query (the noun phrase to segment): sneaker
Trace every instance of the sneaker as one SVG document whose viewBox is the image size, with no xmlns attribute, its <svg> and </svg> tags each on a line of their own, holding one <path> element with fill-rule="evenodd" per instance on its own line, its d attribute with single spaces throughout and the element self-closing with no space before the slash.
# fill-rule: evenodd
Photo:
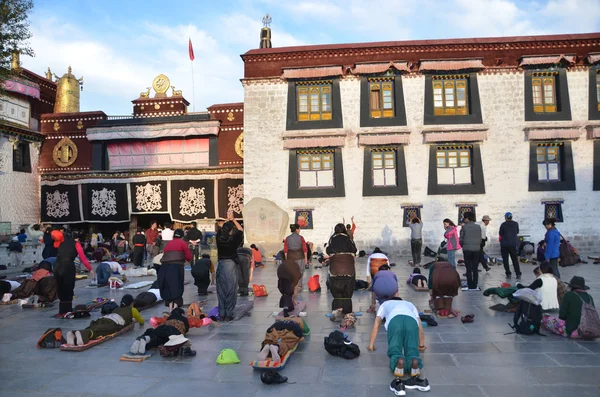
<svg viewBox="0 0 600 397">
<path fill-rule="evenodd" d="M 401 379 L 395 379 L 391 382 L 390 386 L 390 390 L 397 396 L 405 396 L 406 394 L 405 387 Z"/>
<path fill-rule="evenodd" d="M 191 349 L 190 347 L 188 347 L 180 349 L 180 356 L 183 357 L 191 357 L 196 356 L 196 351 Z"/>
<path fill-rule="evenodd" d="M 5 293 L 2 298 L 2 302 L 9 302 L 11 300 L 12 296 L 12 294 L 10 293 Z"/>
<path fill-rule="evenodd" d="M 412 390 L 426 391 L 430 391 L 430 387 L 429 383 L 427 379 L 422 379 L 418 377 L 412 377 L 405 381 L 404 380 L 404 385 L 405 389 Z"/>
<path fill-rule="evenodd" d="M 469 288 L 468 287 L 465 287 L 461 288 L 461 291 L 469 291 Z"/>
<path fill-rule="evenodd" d="M 480 291 L 482 290 L 478 287 L 472 289 L 468 289 L 468 291 Z"/>
</svg>

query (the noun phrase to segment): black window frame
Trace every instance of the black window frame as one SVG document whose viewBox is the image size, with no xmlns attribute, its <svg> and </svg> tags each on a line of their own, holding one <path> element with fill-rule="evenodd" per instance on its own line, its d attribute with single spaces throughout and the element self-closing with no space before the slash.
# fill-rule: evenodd
<svg viewBox="0 0 600 397">
<path fill-rule="evenodd" d="M 421 215 L 421 211 L 422 207 L 414 205 L 416 206 L 406 205 L 408 206 L 403 206 L 403 227 L 409 227 L 409 210 L 416 210 L 416 216 L 420 219 L 422 219 Z"/>
<path fill-rule="evenodd" d="M 482 161 L 481 152 L 479 143 L 468 143 L 452 143 L 444 144 L 438 143 L 430 145 L 428 189 L 427 195 L 442 195 L 465 194 L 485 194 L 485 182 Z M 471 146 L 471 184 L 447 185 L 440 185 L 437 181 L 437 151 L 439 146 L 464 146 L 466 145 Z"/>
<path fill-rule="evenodd" d="M 543 146 L 538 145 L 536 148 L 536 158 L 537 168 L 541 164 L 546 164 L 546 172 L 548 179 L 544 180 L 539 180 L 539 168 L 538 171 L 538 183 L 554 183 L 562 181 L 561 164 L 562 159 L 560 146 L 555 146 L 551 145 Z M 549 179 L 549 170 L 548 165 L 554 163 L 558 164 L 558 180 L 553 180 Z M 557 149 L 557 161 L 552 162 L 548 160 L 548 149 L 552 147 Z M 537 152 L 540 148 L 544 148 L 545 154 L 544 153 L 545 160 L 540 162 L 537 156 Z"/>
<path fill-rule="evenodd" d="M 424 125 L 464 124 L 482 124 L 483 120 L 478 86 L 477 73 L 436 73 L 433 75 L 429 74 L 425 76 L 424 111 Z M 450 78 L 457 75 L 463 75 L 467 76 L 467 105 L 469 114 L 465 115 L 442 115 L 436 116 L 434 113 L 433 88 L 433 76 L 448 76 Z"/>
<path fill-rule="evenodd" d="M 564 222 L 562 207 L 562 203 L 560 202 L 543 202 L 544 208 L 544 220 L 549 219 L 554 219 L 556 223 L 560 223 Z M 548 211 L 550 206 L 556 206 L 556 216 L 554 217 L 548 217 Z"/>
<path fill-rule="evenodd" d="M 343 128 L 343 120 L 339 82 L 339 78 L 325 78 L 321 79 L 316 79 L 288 80 L 288 92 L 286 122 L 286 130 L 305 130 L 316 129 L 339 128 Z M 332 88 L 331 92 L 332 120 L 313 120 L 299 121 L 297 112 L 298 108 L 297 99 L 297 92 L 296 88 L 298 82 L 314 82 L 316 85 L 327 81 L 331 81 Z"/>
<path fill-rule="evenodd" d="M 593 140 L 593 191 L 600 191 L 600 139 Z"/>
<path fill-rule="evenodd" d="M 408 188 L 404 147 L 403 145 L 391 146 L 386 145 L 384 146 L 365 146 L 364 149 L 363 184 L 363 197 L 382 196 L 399 196 L 408 195 Z M 375 150 L 380 150 L 384 148 L 389 148 L 395 150 L 396 170 L 396 186 L 373 186 L 372 163 L 372 152 Z"/>
<path fill-rule="evenodd" d="M 600 109 L 598 108 L 600 101 L 598 98 L 596 84 L 596 80 L 600 74 L 600 65 L 596 65 L 589 68 L 589 92 L 588 96 L 589 100 L 589 111 L 588 120 L 600 120 Z"/>
<path fill-rule="evenodd" d="M 17 148 L 13 147 L 13 172 L 20 172 L 31 173 L 32 171 L 30 153 L 30 142 L 17 142 Z M 17 152 L 20 151 L 21 160 L 19 163 L 17 160 Z"/>
<path fill-rule="evenodd" d="M 525 121 L 568 121 L 572 120 L 567 75 L 566 69 L 554 67 L 543 69 L 530 69 L 525 71 L 524 76 L 525 87 L 524 98 L 524 106 L 525 110 L 524 115 Z M 538 113 L 534 112 L 532 85 L 533 74 L 541 72 L 559 72 L 555 77 L 555 92 L 557 111 L 552 113 Z"/>
<path fill-rule="evenodd" d="M 401 75 L 395 75 L 393 80 L 394 88 L 394 109 L 395 113 L 394 117 L 382 118 L 371 118 L 370 99 L 370 92 L 369 79 L 380 77 L 388 77 L 381 75 L 372 75 L 368 76 L 361 76 L 360 85 L 361 89 L 360 98 L 360 127 L 407 126 L 406 114 L 403 90 L 402 79 Z"/>
<path fill-rule="evenodd" d="M 570 141 L 530 141 L 530 148 L 529 175 L 529 182 L 528 191 L 576 191 L 576 184 L 573 159 L 572 149 Z M 559 144 L 560 168 L 559 173 L 561 177 L 561 181 L 555 181 L 551 182 L 538 180 L 537 155 L 537 148 L 541 145 L 554 145 Z"/>
<path fill-rule="evenodd" d="M 476 212 L 477 205 L 473 204 L 457 204 L 458 216 L 457 214 L 458 218 L 457 225 L 461 223 L 461 222 L 464 217 L 464 213 L 469 211 L 473 213 L 475 218 L 476 219 L 477 219 Z"/>
<path fill-rule="evenodd" d="M 345 197 L 345 188 L 343 167 L 342 152 L 341 148 L 307 148 L 303 149 L 297 149 L 289 150 L 288 194 L 288 198 L 314 198 L 337 197 Z M 335 186 L 331 188 L 316 188 L 312 189 L 306 188 L 299 189 L 298 170 L 298 152 L 304 152 L 314 150 L 323 150 L 328 149 L 333 151 L 334 175 L 334 180 Z"/>
</svg>

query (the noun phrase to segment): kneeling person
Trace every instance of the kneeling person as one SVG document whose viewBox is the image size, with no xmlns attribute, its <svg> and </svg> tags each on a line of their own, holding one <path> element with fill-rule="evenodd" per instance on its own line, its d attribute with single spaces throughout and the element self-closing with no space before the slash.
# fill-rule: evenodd
<svg viewBox="0 0 600 397">
<path fill-rule="evenodd" d="M 133 306 L 134 299 L 131 295 L 127 294 L 122 299 L 119 307 L 113 310 L 113 312 L 96 320 L 93 320 L 88 327 L 83 330 L 77 331 L 71 331 L 66 334 L 67 345 L 72 345 L 82 346 L 90 342 L 91 340 L 116 333 L 131 323 L 134 319 L 140 324 L 144 324 L 144 320 L 139 313 Z"/>
<path fill-rule="evenodd" d="M 191 349 L 191 344 L 188 339 L 183 338 L 189 330 L 190 324 L 182 308 L 174 308 L 167 319 L 162 324 L 155 328 L 147 329 L 144 334 L 137 338 L 131 347 L 130 352 L 134 354 L 144 354 L 148 349 L 165 347 L 165 353 L 173 353 L 178 350 L 182 356 L 195 356 L 196 352 Z M 181 344 L 166 345 L 170 341 L 181 341 Z"/>
<path fill-rule="evenodd" d="M 394 297 L 398 296 L 398 281 L 397 277 L 390 269 L 389 265 L 382 265 L 374 276 L 372 284 L 372 290 L 376 300 L 380 304 Z"/>
</svg>

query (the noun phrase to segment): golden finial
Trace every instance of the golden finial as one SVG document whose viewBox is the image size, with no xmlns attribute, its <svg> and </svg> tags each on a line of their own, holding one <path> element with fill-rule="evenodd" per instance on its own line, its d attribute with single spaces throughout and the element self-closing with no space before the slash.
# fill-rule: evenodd
<svg viewBox="0 0 600 397">
<path fill-rule="evenodd" d="M 19 71 L 21 68 L 20 55 L 20 51 L 15 49 L 15 50 L 12 51 L 11 66 L 11 70 L 15 71 Z"/>
<path fill-rule="evenodd" d="M 264 27 L 262 28 L 260 33 L 261 41 L 259 45 L 259 48 L 270 48 L 272 47 L 271 40 L 271 30 L 269 26 L 270 26 L 272 19 L 268 12 L 262 20 Z"/>
<path fill-rule="evenodd" d="M 263 26 L 266 27 L 270 27 L 271 22 L 272 20 L 271 16 L 267 13 L 263 19 L 262 18 Z"/>
<path fill-rule="evenodd" d="M 59 78 L 54 74 L 57 79 L 57 87 L 56 100 L 54 109 L 54 113 L 72 113 L 80 111 L 80 96 L 79 92 L 83 89 L 83 77 L 78 79 L 73 75 L 71 66 L 68 67 L 68 72 Z"/>
<path fill-rule="evenodd" d="M 47 79 L 49 80 L 52 81 L 53 73 L 52 74 L 51 70 L 49 66 L 48 69 L 46 73 L 45 72 L 46 78 Z"/>
</svg>

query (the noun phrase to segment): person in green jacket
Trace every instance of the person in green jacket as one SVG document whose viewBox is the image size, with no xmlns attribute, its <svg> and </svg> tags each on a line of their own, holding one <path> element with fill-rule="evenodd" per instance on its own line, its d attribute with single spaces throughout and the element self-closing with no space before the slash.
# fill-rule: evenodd
<svg viewBox="0 0 600 397">
<path fill-rule="evenodd" d="M 547 314 L 543 316 L 542 325 L 545 329 L 555 334 L 566 337 L 575 338 L 579 338 L 578 327 L 579 327 L 583 303 L 590 303 L 595 306 L 592 297 L 585 291 L 589 289 L 585 284 L 584 277 L 574 276 L 568 284 L 571 290 L 565 294 L 560 305 L 559 314 L 558 318 Z"/>
</svg>

